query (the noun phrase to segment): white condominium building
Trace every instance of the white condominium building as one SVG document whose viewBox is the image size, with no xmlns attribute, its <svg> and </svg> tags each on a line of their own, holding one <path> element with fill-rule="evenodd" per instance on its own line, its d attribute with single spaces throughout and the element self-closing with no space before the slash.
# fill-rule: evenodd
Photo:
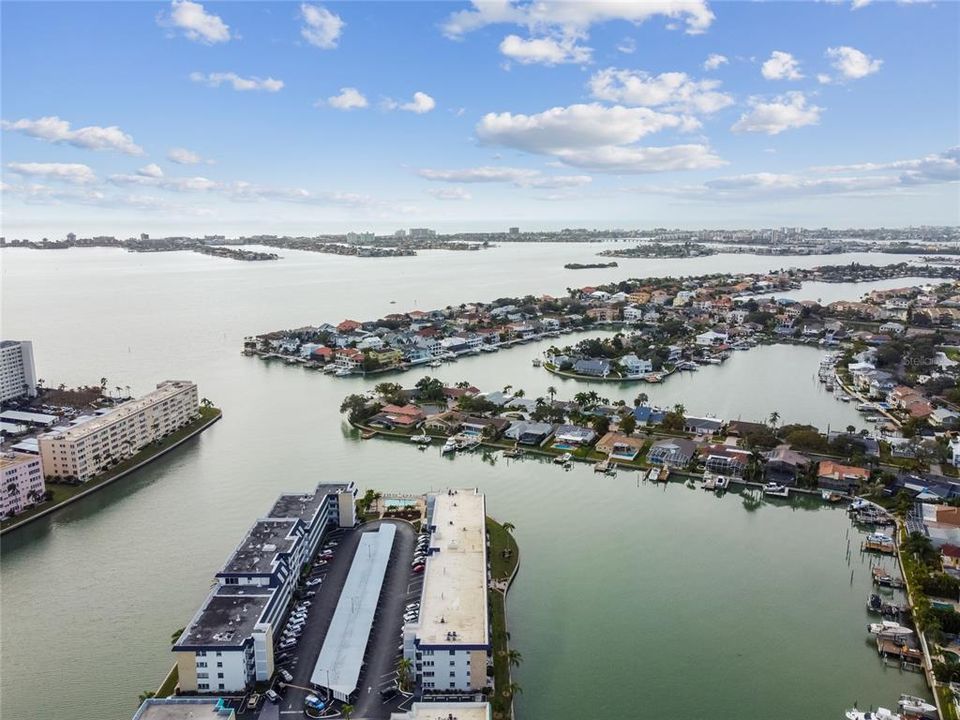
<svg viewBox="0 0 960 720">
<path fill-rule="evenodd" d="M 26 396 L 31 397 L 35 396 L 37 382 L 32 345 L 31 341 L 18 341 L 6 340 L 0 342 L 0 402 Z"/>
<path fill-rule="evenodd" d="M 490 650 L 487 593 L 487 563 L 484 496 L 474 488 L 427 495 L 427 522 L 431 535 L 424 576 L 419 617 L 417 622 L 404 626 L 404 656 L 413 662 L 416 677 L 424 694 L 458 692 L 466 694 L 473 693 L 487 686 L 487 661 Z"/>
<path fill-rule="evenodd" d="M 461 702 L 457 703 L 435 702 L 427 702 L 423 703 L 413 703 L 409 710 L 391 714 L 390 720 L 489 720 L 492 716 L 490 704 L 485 702 Z"/>
<path fill-rule="evenodd" d="M 17 514 L 23 510 L 25 506 L 38 503 L 42 499 L 45 489 L 41 460 L 38 456 L 22 453 L 5 453 L 0 456 L 0 479 L 3 483 L 0 487 L 0 518 L 6 518 Z"/>
<path fill-rule="evenodd" d="M 129 457 L 142 449 L 151 442 L 161 439 L 187 424 L 197 416 L 199 407 L 196 383 L 188 381 L 166 381 L 158 384 L 157 389 L 140 398 L 123 403 L 108 412 L 67 428 L 55 428 L 39 437 L 39 446 L 45 475 L 49 477 L 76 478 L 84 482 L 96 476 L 112 463 Z"/>
</svg>

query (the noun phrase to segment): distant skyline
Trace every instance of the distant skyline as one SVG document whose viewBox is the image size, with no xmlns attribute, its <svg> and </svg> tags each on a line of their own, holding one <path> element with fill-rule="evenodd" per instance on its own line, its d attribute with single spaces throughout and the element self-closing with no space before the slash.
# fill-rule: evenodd
<svg viewBox="0 0 960 720">
<path fill-rule="evenodd" d="M 81 235 L 317 234 L 430 226 L 442 232 L 561 228 L 862 227 L 960 224 L 960 4 L 912 1 L 736 2 L 461 2 L 240 3 L 176 0 L 164 3 L 2 2 L 2 235 L 34 239 Z"/>
</svg>

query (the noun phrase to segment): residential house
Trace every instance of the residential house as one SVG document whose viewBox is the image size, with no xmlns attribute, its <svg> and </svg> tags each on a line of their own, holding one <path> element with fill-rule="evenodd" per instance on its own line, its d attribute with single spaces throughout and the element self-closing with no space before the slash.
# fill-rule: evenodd
<svg viewBox="0 0 960 720">
<path fill-rule="evenodd" d="M 567 445 L 588 445 L 593 442 L 596 437 L 596 433 L 591 429 L 586 427 L 567 424 L 561 424 L 556 429 L 554 433 L 554 438 L 555 442 Z"/>
<path fill-rule="evenodd" d="M 769 482 L 775 482 L 783 485 L 794 486 L 809 466 L 811 461 L 808 457 L 791 449 L 789 445 L 781 445 L 766 454 L 765 479 Z"/>
<path fill-rule="evenodd" d="M 362 352 L 354 348 L 345 348 L 337 351 L 335 363 L 338 367 L 348 370 L 355 370 L 361 368 L 364 360 L 364 356 Z"/>
<path fill-rule="evenodd" d="M 720 431 L 725 422 L 717 418 L 689 416 L 684 418 L 684 431 L 701 435 L 712 435 Z"/>
<path fill-rule="evenodd" d="M 362 323 L 353 320 L 347 319 L 338 324 L 336 327 L 337 333 L 345 334 L 353 332 L 362 328 Z"/>
<path fill-rule="evenodd" d="M 369 419 L 368 424 L 375 427 L 382 427 L 390 429 L 399 428 L 414 428 L 426 419 L 426 415 L 420 407 L 410 404 L 400 406 L 389 404 L 382 408 L 380 412 Z"/>
<path fill-rule="evenodd" d="M 700 448 L 699 453 L 704 461 L 705 467 L 708 471 L 719 474 L 741 476 L 746 469 L 751 456 L 749 451 L 732 446 L 716 444 Z"/>
<path fill-rule="evenodd" d="M 613 432 L 608 432 L 597 443 L 595 447 L 600 453 L 605 453 L 613 459 L 631 461 L 635 459 L 642 449 L 645 440 L 640 438 L 628 436 L 621 433 Z"/>
<path fill-rule="evenodd" d="M 648 453 L 647 459 L 650 463 L 662 465 L 673 468 L 685 468 L 693 458 L 696 452 L 697 446 L 693 441 L 682 438 L 669 438 L 655 442 Z"/>
<path fill-rule="evenodd" d="M 696 336 L 695 341 L 698 346 L 705 347 L 710 347 L 727 343 L 729 339 L 727 333 L 720 333 L 710 330 Z"/>
<path fill-rule="evenodd" d="M 634 408 L 633 414 L 638 424 L 648 424 L 655 425 L 661 423 L 667 412 L 659 408 L 655 408 L 650 406 L 642 405 Z"/>
<path fill-rule="evenodd" d="M 869 479 L 870 472 L 862 467 L 849 466 L 827 460 L 819 462 L 817 472 L 817 478 L 818 488 L 839 491 L 850 494 L 854 492 L 861 484 Z"/>
<path fill-rule="evenodd" d="M 626 374 L 633 377 L 644 375 L 653 371 L 653 367 L 652 362 L 648 359 L 641 359 L 632 353 L 621 357 L 618 361 L 623 368 Z"/>
<path fill-rule="evenodd" d="M 505 418 L 490 418 L 468 415 L 461 415 L 459 419 L 461 432 L 473 435 L 482 435 L 492 438 L 498 438 L 510 425 L 510 421 Z"/>
<path fill-rule="evenodd" d="M 612 365 L 610 361 L 605 359 L 581 359 L 574 362 L 573 370 L 576 374 L 585 375 L 596 377 L 607 377 L 610 373 L 612 369 Z"/>
<path fill-rule="evenodd" d="M 506 430 L 503 435 L 506 439 L 513 440 L 519 444 L 533 446 L 538 446 L 543 444 L 549 436 L 553 433 L 556 426 L 549 423 L 545 423 L 520 421 L 512 423 Z"/>
<path fill-rule="evenodd" d="M 619 319 L 619 309 L 612 306 L 603 306 L 599 307 L 594 307 L 590 308 L 586 311 L 586 315 L 597 322 L 613 322 Z"/>
</svg>

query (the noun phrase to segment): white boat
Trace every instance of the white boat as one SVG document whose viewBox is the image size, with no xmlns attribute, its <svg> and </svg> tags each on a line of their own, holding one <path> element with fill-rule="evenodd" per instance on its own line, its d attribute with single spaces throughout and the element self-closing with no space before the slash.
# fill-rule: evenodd
<svg viewBox="0 0 960 720">
<path fill-rule="evenodd" d="M 858 511 L 862 509 L 867 508 L 872 506 L 872 502 L 859 498 L 850 503 L 849 510 L 852 511 Z"/>
<path fill-rule="evenodd" d="M 846 403 L 850 402 L 852 399 L 850 396 L 846 395 L 839 395 L 839 400 Z"/>
<path fill-rule="evenodd" d="M 441 367 L 442 364 L 440 360 L 435 360 L 431 362 L 430 362 L 428 366 L 432 368 L 437 368 Z"/>
<path fill-rule="evenodd" d="M 893 544 L 893 540 L 892 536 L 882 533 L 875 532 L 870 534 L 867 538 L 867 542 L 883 544 Z"/>
<path fill-rule="evenodd" d="M 716 476 L 714 484 L 714 490 L 723 490 L 728 489 L 729 485 L 729 480 L 724 476 Z"/>
<path fill-rule="evenodd" d="M 905 713 L 912 715 L 930 716 L 935 717 L 937 710 L 936 706 L 919 697 L 906 694 L 901 694 L 898 704 L 899 709 Z"/>
<path fill-rule="evenodd" d="M 442 453 L 447 454 L 445 453 L 455 452 L 458 448 L 458 441 L 452 437 L 448 438 L 442 448 Z"/>
<path fill-rule="evenodd" d="M 541 366 L 541 362 L 540 360 L 536 358 L 532 360 L 532 366 L 535 367 L 539 367 Z"/>
<path fill-rule="evenodd" d="M 867 629 L 870 634 L 882 637 L 900 637 L 913 634 L 913 630 L 901 625 L 894 621 L 880 621 L 882 622 L 869 624 Z"/>
<path fill-rule="evenodd" d="M 764 486 L 763 491 L 764 495 L 769 495 L 777 497 L 789 497 L 789 488 L 783 485 L 773 482 L 769 482 Z"/>
<path fill-rule="evenodd" d="M 418 434 L 410 437 L 410 441 L 419 444 L 424 445 L 432 443 L 432 437 L 428 435 L 424 434 Z"/>
<path fill-rule="evenodd" d="M 336 377 L 343 377 L 348 376 L 353 372 L 346 368 L 340 368 L 334 373 Z"/>
<path fill-rule="evenodd" d="M 848 710 L 845 715 L 848 720 L 903 720 L 903 718 L 899 713 L 895 713 L 885 708 L 881 707 L 874 711 L 862 711 L 855 709 Z"/>
<path fill-rule="evenodd" d="M 573 456 L 569 453 L 566 452 L 556 457 L 553 461 L 554 464 L 567 464 L 572 462 Z"/>
</svg>

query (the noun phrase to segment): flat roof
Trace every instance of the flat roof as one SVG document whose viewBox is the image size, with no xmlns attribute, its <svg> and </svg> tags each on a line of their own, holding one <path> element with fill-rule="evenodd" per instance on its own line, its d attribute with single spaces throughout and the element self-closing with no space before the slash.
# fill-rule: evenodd
<svg viewBox="0 0 960 720">
<path fill-rule="evenodd" d="M 24 422 L 37 424 L 50 425 L 56 422 L 59 418 L 55 415 L 13 410 L 7 410 L 0 413 L 0 420 L 16 422 Z"/>
<path fill-rule="evenodd" d="M 38 462 L 38 457 L 30 454 L 14 453 L 3 453 L 0 457 L 0 469 L 11 467 L 22 464 L 25 462 Z"/>
<path fill-rule="evenodd" d="M 139 398 L 122 403 L 105 414 L 99 415 L 79 424 L 64 430 L 55 429 L 42 437 L 50 437 L 60 440 L 69 440 L 84 437 L 91 433 L 111 425 L 116 422 L 136 414 L 165 400 L 176 395 L 185 390 L 196 387 L 192 381 L 168 381 L 161 382 L 156 389 Z"/>
<path fill-rule="evenodd" d="M 468 702 L 464 703 L 452 702 L 419 702 L 413 704 L 408 712 L 391 714 L 391 720 L 488 720 L 491 716 L 491 706 L 485 702 Z"/>
<path fill-rule="evenodd" d="M 220 586 L 210 595 L 177 642 L 175 647 L 212 646 L 239 646 L 250 637 L 264 610 L 273 597 L 274 589 L 250 585 L 244 586 Z"/>
<path fill-rule="evenodd" d="M 485 497 L 474 488 L 431 495 L 433 509 L 430 522 L 433 527 L 424 575 L 419 624 L 416 632 L 420 645 L 488 645 L 488 625 L 485 510 Z"/>
<path fill-rule="evenodd" d="M 327 500 L 330 495 L 348 489 L 348 484 L 320 484 L 314 491 L 305 493 L 285 493 L 279 496 L 268 514 L 269 518 L 299 518 L 305 520 L 314 516 L 317 509 Z"/>
<path fill-rule="evenodd" d="M 232 574 L 241 573 L 245 574 L 254 573 L 269 574 L 273 570 L 277 555 L 290 552 L 300 538 L 297 534 L 289 537 L 297 524 L 296 519 L 259 519 L 251 528 L 225 564 L 220 572 Z"/>
<path fill-rule="evenodd" d="M 35 455 L 39 453 L 39 446 L 37 438 L 28 438 L 13 445 L 12 448 L 15 451 L 23 452 Z"/>
<path fill-rule="evenodd" d="M 141 706 L 132 720 L 222 720 L 226 717 L 233 717 L 233 712 L 218 699 L 198 698 L 149 698 Z"/>
<path fill-rule="evenodd" d="M 362 534 L 336 608 L 311 677 L 311 684 L 326 688 L 343 697 L 348 696 L 356 690 L 364 656 L 396 532 L 396 526 L 388 523 L 380 526 L 377 532 L 366 532 Z"/>
<path fill-rule="evenodd" d="M 25 425 L 8 422 L 4 421 L 0 421 L 0 431 L 13 434 L 18 434 L 27 431 L 28 427 Z"/>
</svg>

